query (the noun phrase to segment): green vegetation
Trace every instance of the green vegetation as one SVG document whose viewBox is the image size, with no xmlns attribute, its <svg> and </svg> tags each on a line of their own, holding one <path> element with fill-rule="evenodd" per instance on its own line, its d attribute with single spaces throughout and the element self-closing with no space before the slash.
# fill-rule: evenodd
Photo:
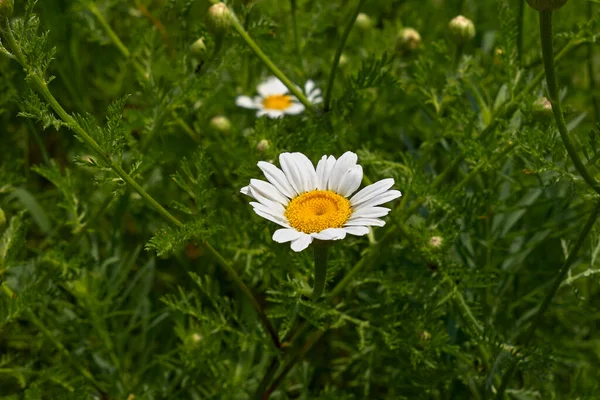
<svg viewBox="0 0 600 400">
<path fill-rule="evenodd" d="M 273 0 L 212 2 L 203 0 L 0 0 L 0 400 L 74 399 L 123 400 L 160 399 L 600 399 L 600 266 L 596 263 L 600 249 L 600 39 L 600 5 L 597 0 Z M 271 238 L 279 226 L 255 214 L 241 189 L 262 176 L 258 161 L 278 162 L 281 152 L 302 152 L 316 165 L 323 155 L 339 156 L 354 151 L 364 172 L 362 187 L 390 177 L 404 196 L 383 205 L 393 210 L 365 236 L 349 235 L 327 247 L 317 242 L 299 253 Z M 290 93 L 256 100 L 258 86 L 275 75 Z"/>
</svg>

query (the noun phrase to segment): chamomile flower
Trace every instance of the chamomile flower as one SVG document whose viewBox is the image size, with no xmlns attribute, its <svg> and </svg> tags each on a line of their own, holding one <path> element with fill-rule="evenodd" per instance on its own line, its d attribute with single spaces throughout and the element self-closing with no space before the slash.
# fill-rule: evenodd
<svg viewBox="0 0 600 400">
<path fill-rule="evenodd" d="M 345 238 L 347 234 L 362 236 L 369 232 L 369 226 L 384 226 L 385 222 L 379 218 L 388 214 L 391 209 L 378 206 L 402 196 L 399 190 L 390 190 L 394 183 L 393 178 L 384 179 L 368 186 L 352 195 L 360 186 L 363 175 L 362 167 L 357 164 L 357 155 L 352 152 L 345 152 L 338 160 L 333 156 L 323 156 L 315 168 L 312 163 L 303 153 L 282 153 L 279 157 L 281 169 L 270 163 L 262 161 L 257 164 L 268 181 L 252 179 L 249 185 L 241 189 L 242 193 L 258 201 L 250 203 L 256 214 L 283 227 L 274 232 L 273 240 L 279 243 L 291 242 L 291 249 L 297 252 L 304 250 L 315 240 L 339 240 Z"/>
<path fill-rule="evenodd" d="M 271 118 L 279 118 L 285 115 L 297 115 L 301 113 L 305 110 L 305 106 L 299 102 L 297 98 L 289 93 L 289 89 L 276 77 L 269 77 L 266 81 L 257 86 L 257 91 L 259 95 L 252 98 L 248 96 L 238 96 L 236 99 L 236 105 L 243 108 L 258 110 L 256 116 L 259 117 L 266 115 Z M 313 81 L 308 80 L 305 85 L 305 93 L 309 101 L 314 104 L 318 103 L 322 101 L 321 92 L 315 85 Z"/>
</svg>

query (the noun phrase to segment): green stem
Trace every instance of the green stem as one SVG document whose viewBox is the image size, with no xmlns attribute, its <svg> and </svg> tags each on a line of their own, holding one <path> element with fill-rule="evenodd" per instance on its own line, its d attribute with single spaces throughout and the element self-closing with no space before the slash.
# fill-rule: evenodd
<svg viewBox="0 0 600 400">
<path fill-rule="evenodd" d="M 344 47 L 348 37 L 352 29 L 355 24 L 356 19 L 361 9 L 365 2 L 365 0 L 360 0 L 357 7 L 355 11 L 352 15 L 344 31 L 339 45 L 337 49 L 334 57 L 328 82 L 325 96 L 324 101 L 324 110 L 325 112 L 329 111 L 330 107 L 330 102 L 334 83 L 337 70 L 339 66 L 339 61 L 341 57 L 342 53 Z"/>
<path fill-rule="evenodd" d="M 575 260 L 588 235 L 597 219 L 600 214 L 600 201 L 598 201 L 595 208 L 583 228 L 562 267 L 556 277 L 550 289 L 536 313 L 528 329 L 523 336 L 520 346 L 526 346 L 532 339 L 536 330 L 539 325 L 553 298 L 567 274 L 572 264 Z M 518 362 L 518 358 L 514 357 L 511 362 L 504 375 L 501 383 L 496 394 L 496 399 L 501 400 L 509 382 L 516 368 Z"/>
<path fill-rule="evenodd" d="M 322 296 L 326 283 L 327 266 L 328 254 L 328 249 L 329 249 L 327 245 L 320 245 L 318 242 L 313 245 L 314 249 L 314 265 L 315 269 L 314 276 L 314 287 L 312 297 L 315 300 Z"/>
<path fill-rule="evenodd" d="M 262 400 L 268 400 L 270 396 L 277 388 L 281 384 L 283 380 L 297 362 L 301 360 L 304 356 L 312 347 L 323 335 L 325 332 L 325 330 L 318 330 L 313 333 L 298 352 L 289 360 L 283 368 L 281 373 L 275 378 L 273 383 L 266 392 L 262 395 Z"/>
<path fill-rule="evenodd" d="M 125 44 L 124 44 L 116 33 L 107 22 L 102 13 L 98 8 L 95 3 L 90 2 L 86 4 L 88 8 L 97 19 L 113 43 L 125 58 L 131 61 L 138 74 L 148 82 L 150 82 L 150 77 L 143 67 L 132 55 L 130 51 Z M 190 132 L 194 132 L 193 129 L 184 121 L 180 118 L 176 116 L 176 121 L 184 130 L 190 136 Z M 216 47 L 213 57 L 218 52 Z M 198 136 L 194 133 L 193 138 Z"/>
<path fill-rule="evenodd" d="M 553 54 L 552 19 L 552 11 L 541 11 L 539 14 L 542 51 L 548 89 L 548 96 L 551 103 L 560 136 L 567 151 L 576 169 L 589 186 L 595 191 L 600 194 L 600 185 L 590 174 L 579 157 L 573 144 L 570 139 L 568 130 L 561 108 L 555 71 Z"/>
<path fill-rule="evenodd" d="M 260 48 L 248 34 L 243 27 L 231 9 L 230 9 L 232 25 L 238 33 L 250 48 L 261 60 L 265 65 L 289 90 L 307 109 L 312 110 L 313 105 L 299 88 L 278 68 Z"/>
<path fill-rule="evenodd" d="M 280 365 L 279 358 L 275 356 L 272 360 L 268 368 L 255 393 L 254 398 L 258 400 L 261 400 L 267 388 L 273 377 L 277 371 Z"/>
<path fill-rule="evenodd" d="M 128 174 L 123 170 L 121 166 L 114 162 L 110 156 L 62 107 L 49 90 L 46 83 L 38 74 L 30 68 L 15 38 L 6 19 L 5 30 L 8 45 L 27 74 L 27 82 L 37 90 L 45 100 L 64 122 L 68 124 L 70 129 L 95 152 L 99 155 L 106 164 L 125 182 L 132 188 L 153 208 L 165 219 L 179 229 L 185 225 L 162 206 L 149 194 Z M 225 269 L 232 279 L 249 299 L 258 314 L 261 321 L 269 333 L 276 347 L 280 349 L 281 345 L 276 332 L 262 308 L 250 290 L 244 283 L 233 267 L 227 262 L 221 254 L 208 243 L 203 242 L 207 249 L 217 260 L 220 265 Z"/>
</svg>

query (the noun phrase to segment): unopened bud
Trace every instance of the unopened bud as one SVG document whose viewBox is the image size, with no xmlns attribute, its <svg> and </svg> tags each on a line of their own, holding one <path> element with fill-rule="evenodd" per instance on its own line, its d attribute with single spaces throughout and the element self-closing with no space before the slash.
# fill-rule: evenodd
<svg viewBox="0 0 600 400">
<path fill-rule="evenodd" d="M 367 14 L 363 13 L 359 13 L 357 16 L 355 23 L 358 28 L 364 31 L 366 31 L 370 29 L 373 25 L 373 21 L 372 20 Z"/>
<path fill-rule="evenodd" d="M 228 133 L 231 129 L 231 123 L 229 119 L 227 117 L 223 116 L 214 116 L 210 121 L 210 126 L 214 129 L 223 133 Z"/>
<path fill-rule="evenodd" d="M 552 105 L 550 101 L 545 97 L 543 97 L 536 100 L 532 105 L 532 114 L 534 118 L 539 121 L 544 121 L 548 120 L 553 117 Z"/>
<path fill-rule="evenodd" d="M 459 15 L 450 21 L 449 25 L 449 29 L 451 37 L 456 43 L 460 45 L 465 44 L 474 38 L 476 33 L 474 24 L 471 20 L 461 15 Z"/>
<path fill-rule="evenodd" d="M 397 50 L 403 53 L 413 51 L 419 48 L 421 44 L 421 37 L 418 31 L 412 28 L 403 28 L 399 33 L 397 38 L 396 43 Z"/>
<path fill-rule="evenodd" d="M 340 57 L 338 65 L 341 67 L 343 67 L 348 64 L 348 58 L 346 54 L 342 53 Z"/>
<path fill-rule="evenodd" d="M 0 228 L 5 225 L 6 221 L 6 216 L 1 207 L 0 209 Z"/>
<path fill-rule="evenodd" d="M 527 3 L 533 8 L 538 11 L 553 11 L 560 8 L 566 4 L 568 0 L 527 0 Z"/>
<path fill-rule="evenodd" d="M 11 17 L 13 13 L 14 5 L 14 0 L 0 0 L 0 17 L 5 18 Z"/>
<path fill-rule="evenodd" d="M 201 37 L 193 43 L 190 47 L 190 52 L 195 56 L 199 58 L 201 58 L 205 55 L 207 50 L 206 46 L 204 42 L 204 37 Z"/>
<path fill-rule="evenodd" d="M 443 241 L 443 238 L 439 236 L 434 236 L 430 238 L 429 243 L 431 247 L 438 248 L 442 245 Z"/>
<path fill-rule="evenodd" d="M 208 19 L 207 24 L 209 29 L 215 34 L 222 34 L 226 33 L 229 29 L 231 25 L 232 21 L 232 16 L 227 6 L 224 3 L 220 2 L 211 6 L 208 11 Z"/>
<path fill-rule="evenodd" d="M 494 53 L 494 63 L 497 65 L 502 65 L 503 63 L 502 59 L 503 59 L 504 52 L 503 49 L 499 48 L 495 48 Z"/>
<path fill-rule="evenodd" d="M 256 147 L 256 150 L 259 152 L 263 153 L 267 151 L 270 147 L 270 143 L 267 139 L 264 139 L 260 140 Z"/>
</svg>

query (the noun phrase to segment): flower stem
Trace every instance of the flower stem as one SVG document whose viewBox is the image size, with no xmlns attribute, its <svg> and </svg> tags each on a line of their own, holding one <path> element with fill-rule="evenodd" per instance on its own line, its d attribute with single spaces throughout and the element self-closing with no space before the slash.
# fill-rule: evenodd
<svg viewBox="0 0 600 400">
<path fill-rule="evenodd" d="M 334 57 L 328 82 L 325 96 L 324 101 L 324 111 L 328 112 L 330 108 L 330 102 L 334 83 L 337 70 L 339 66 L 339 61 L 341 57 L 342 53 L 344 47 L 348 37 L 352 29 L 355 24 L 356 19 L 361 9 L 365 2 L 365 0 L 360 0 L 357 7 L 355 11 L 352 15 L 344 31 L 340 42 L 337 49 Z"/>
<path fill-rule="evenodd" d="M 315 269 L 314 278 L 314 285 L 312 297 L 315 300 L 322 296 L 326 283 L 327 266 L 328 256 L 328 246 L 316 243 L 313 245 L 314 249 L 314 265 Z"/>
<path fill-rule="evenodd" d="M 305 343 L 291 359 L 287 362 L 283 368 L 281 373 L 274 379 L 274 381 L 267 391 L 262 395 L 262 400 L 268 400 L 270 396 L 277 388 L 282 382 L 285 377 L 291 370 L 296 363 L 301 360 L 304 356 L 313 346 L 324 334 L 326 330 L 317 330 L 309 337 Z"/>
<path fill-rule="evenodd" d="M 185 225 L 163 207 L 134 180 L 120 165 L 113 161 L 110 155 L 96 142 L 94 138 L 83 129 L 71 115 L 66 112 L 49 90 L 47 84 L 43 78 L 29 66 L 13 34 L 7 18 L 3 26 L 8 45 L 27 74 L 27 82 L 36 90 L 67 125 L 84 142 L 125 182 L 132 188 L 153 208 L 166 220 L 180 229 Z M 223 267 L 240 289 L 249 299 L 253 307 L 257 312 L 261 321 L 269 333 L 275 347 L 280 348 L 281 346 L 277 333 L 260 305 L 250 290 L 245 284 L 235 270 L 225 259 L 221 254 L 208 243 L 203 241 L 206 248 L 216 259 L 219 264 Z"/>
<path fill-rule="evenodd" d="M 101 12 L 98 8 L 95 3 L 89 2 L 86 5 L 90 11 L 97 19 L 113 43 L 125 58 L 131 61 L 138 74 L 150 83 L 150 77 L 143 67 L 132 55 L 130 51 L 127 47 L 121 40 L 108 23 Z M 189 132 L 194 132 L 192 128 L 182 119 L 176 116 L 175 117 L 176 121 L 184 130 L 189 136 Z"/>
<path fill-rule="evenodd" d="M 553 54 L 552 19 L 552 11 L 540 11 L 539 16 L 542 51 L 548 89 L 548 95 L 549 99 L 552 104 L 552 108 L 561 139 L 576 169 L 589 186 L 595 191 L 600 194 L 600 186 L 596 180 L 591 176 L 578 155 L 576 149 L 571 141 L 561 108 L 555 71 Z"/>
<path fill-rule="evenodd" d="M 238 33 L 250 48 L 261 60 L 265 65 L 291 92 L 307 109 L 312 110 L 312 104 L 300 89 L 278 68 L 260 48 L 248 34 L 243 27 L 231 9 L 230 9 L 232 25 Z"/>
<path fill-rule="evenodd" d="M 579 235 L 575 243 L 563 265 L 556 277 L 549 291 L 539 307 L 527 331 L 522 335 L 523 339 L 519 342 L 521 346 L 525 346 L 530 342 L 534 335 L 536 330 L 549 306 L 553 298 L 567 274 L 571 265 L 575 260 L 586 238 L 600 214 L 600 201 L 598 201 L 594 209 Z M 500 386 L 496 394 L 496 399 L 501 400 L 509 382 L 516 368 L 518 362 L 518 358 L 514 357 L 511 362 L 504 375 Z"/>
</svg>

